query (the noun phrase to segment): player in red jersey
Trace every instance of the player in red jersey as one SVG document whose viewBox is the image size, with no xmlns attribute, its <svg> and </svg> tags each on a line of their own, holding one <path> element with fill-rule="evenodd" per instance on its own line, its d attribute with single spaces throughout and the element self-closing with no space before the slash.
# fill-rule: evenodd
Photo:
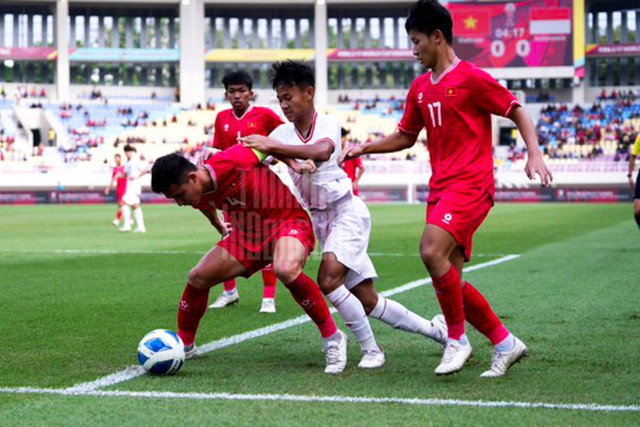
<svg viewBox="0 0 640 427">
<path fill-rule="evenodd" d="M 109 195 L 114 186 L 116 187 L 116 199 L 118 206 L 116 218 L 112 222 L 115 227 L 118 227 L 122 216 L 122 210 L 124 203 L 122 199 L 126 191 L 126 187 L 127 179 L 124 167 L 122 164 L 122 158 L 120 154 L 114 154 L 115 167 L 113 169 L 111 180 L 105 191 L 105 195 Z"/>
<path fill-rule="evenodd" d="M 465 333 L 465 320 L 490 339 L 495 347 L 491 368 L 483 373 L 483 377 L 503 376 L 510 366 L 527 354 L 527 347 L 506 329 L 482 295 L 470 283 L 461 280 L 463 263 L 471 258 L 472 238 L 493 205 L 495 187 L 493 173 L 491 114 L 501 115 L 512 120 L 522 135 L 529 152 L 525 172 L 531 180 L 538 174 L 545 187 L 553 179 L 542 157 L 532 121 L 513 95 L 485 72 L 457 58 L 452 47 L 452 19 L 449 11 L 435 0 L 421 0 L 413 5 L 405 26 L 413 45 L 414 56 L 430 71 L 414 80 L 407 97 L 407 108 L 396 132 L 373 143 L 350 148 L 343 153 L 342 159 L 355 158 L 362 154 L 400 151 L 412 146 L 422 128 L 426 127 L 432 174 L 429 184 L 426 224 L 420 245 L 421 257 L 429 273 L 448 326 L 448 343 L 440 365 L 435 370 L 435 374 L 449 374 L 460 370 L 471 354 L 472 350 Z"/>
<path fill-rule="evenodd" d="M 206 311 L 210 288 L 225 281 L 240 276 L 248 277 L 272 262 L 275 274 L 287 287 L 295 299 L 317 326 L 322 336 L 326 355 L 326 373 L 339 373 L 344 367 L 341 361 L 346 359 L 345 334 L 336 328 L 319 288 L 302 270 L 309 254 L 315 243 L 311 219 L 289 190 L 271 170 L 259 162 L 265 155 L 240 145 L 236 145 L 214 155 L 201 166 L 196 166 L 177 154 L 166 155 L 157 160 L 152 169 L 152 190 L 174 200 L 179 206 L 189 205 L 202 211 L 223 237 L 200 261 L 191 271 L 178 309 L 178 333 L 184 342 L 188 358 L 195 353 L 195 336 L 200 320 Z M 217 217 L 217 208 L 228 214 L 230 228 Z"/>
<path fill-rule="evenodd" d="M 232 108 L 220 112 L 216 117 L 214 128 L 214 136 L 213 147 L 223 151 L 238 143 L 238 138 L 253 134 L 268 135 L 283 122 L 272 110 L 263 107 L 253 106 L 250 102 L 254 97 L 252 86 L 253 82 L 249 74 L 244 71 L 232 71 L 223 77 L 222 82 L 225 88 L 225 97 L 231 103 Z M 262 271 L 263 285 L 263 298 L 260 313 L 272 313 L 276 312 L 275 301 L 275 295 L 277 279 L 273 272 L 272 266 L 268 265 Z M 224 282 L 224 291 L 209 308 L 221 308 L 239 302 L 239 296 L 235 279 Z M 224 221 L 229 221 L 226 216 Z"/>
<path fill-rule="evenodd" d="M 358 157 L 356 158 L 344 161 L 341 165 L 347 175 L 352 183 L 352 191 L 355 196 L 359 196 L 359 182 L 365 170 L 362 160 Z M 341 129 L 342 137 L 342 148 L 343 150 L 347 148 L 347 138 L 346 138 L 349 133 L 347 129 L 343 128 Z"/>
</svg>

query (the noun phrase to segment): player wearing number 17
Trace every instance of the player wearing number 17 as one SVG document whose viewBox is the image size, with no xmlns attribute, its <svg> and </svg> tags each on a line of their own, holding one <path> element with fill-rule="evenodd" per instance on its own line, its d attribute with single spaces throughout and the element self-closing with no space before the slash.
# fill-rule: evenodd
<svg viewBox="0 0 640 427">
<path fill-rule="evenodd" d="M 430 275 L 448 327 L 448 342 L 441 362 L 434 372 L 439 375 L 453 373 L 461 369 L 471 355 L 472 349 L 465 333 L 466 320 L 493 343 L 495 351 L 490 369 L 483 373 L 483 377 L 503 376 L 511 366 L 527 354 L 527 347 L 505 328 L 481 293 L 462 278 L 462 266 L 471 258 L 473 233 L 478 229 L 494 203 L 495 186 L 493 172 L 491 114 L 501 115 L 514 121 L 527 146 L 528 158 L 525 171 L 531 180 L 538 174 L 544 186 L 548 185 L 553 178 L 542 158 L 532 121 L 513 95 L 485 72 L 457 57 L 452 47 L 452 19 L 448 10 L 435 0 L 421 0 L 413 5 L 405 26 L 413 45 L 413 54 L 429 72 L 418 77 L 413 83 L 407 96 L 406 110 L 396 132 L 372 143 L 349 148 L 342 153 L 341 161 L 369 153 L 400 151 L 413 146 L 421 129 L 426 127 L 432 174 L 429 184 L 425 229 L 420 242 L 421 257 Z"/>
</svg>

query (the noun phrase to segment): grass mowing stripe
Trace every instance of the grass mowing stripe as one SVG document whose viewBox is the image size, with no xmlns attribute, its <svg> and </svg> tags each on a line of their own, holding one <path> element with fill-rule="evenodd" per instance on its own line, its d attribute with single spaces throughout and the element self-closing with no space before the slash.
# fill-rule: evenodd
<svg viewBox="0 0 640 427">
<path fill-rule="evenodd" d="M 213 351 L 276 332 L 285 329 L 311 321 L 308 316 L 303 315 L 292 319 L 240 334 L 208 343 L 196 349 L 198 356 Z M 140 367 L 134 366 L 129 366 L 122 371 L 103 377 L 91 382 L 81 383 L 65 389 L 69 391 L 90 391 L 128 381 L 144 374 L 144 372 Z M 414 281 L 380 293 L 381 296 L 386 297 L 391 296 L 431 283 L 431 278 Z M 469 272 L 501 264 L 519 258 L 521 255 L 511 254 L 498 259 L 468 267 L 462 271 Z M 335 313 L 335 309 L 331 307 L 330 312 Z"/>
<path fill-rule="evenodd" d="M 218 393 L 192 393 L 113 391 L 58 389 L 46 389 L 23 387 L 21 388 L 0 388 L 0 393 L 27 394 L 49 394 L 67 396 L 127 397 L 154 399 L 214 400 L 257 401 L 273 401 L 333 403 L 370 404 L 396 404 L 420 406 L 457 406 L 487 408 L 549 409 L 554 410 L 583 411 L 621 412 L 640 412 L 640 406 L 636 405 L 567 404 L 561 403 L 502 401 L 490 401 L 476 400 L 405 398 L 389 397 L 382 398 L 350 396 L 314 396 L 279 394 L 240 394 Z"/>
</svg>

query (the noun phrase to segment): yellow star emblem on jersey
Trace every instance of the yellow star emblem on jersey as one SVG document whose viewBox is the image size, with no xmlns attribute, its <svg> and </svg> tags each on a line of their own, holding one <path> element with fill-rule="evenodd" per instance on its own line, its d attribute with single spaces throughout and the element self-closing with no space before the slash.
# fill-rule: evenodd
<svg viewBox="0 0 640 427">
<path fill-rule="evenodd" d="M 476 29 L 476 27 L 478 20 L 471 15 L 469 15 L 464 21 L 465 29 Z"/>
</svg>

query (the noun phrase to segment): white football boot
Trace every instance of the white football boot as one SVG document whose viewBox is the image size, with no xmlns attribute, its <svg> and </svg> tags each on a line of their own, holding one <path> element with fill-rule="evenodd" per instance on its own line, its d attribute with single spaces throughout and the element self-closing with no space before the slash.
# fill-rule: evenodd
<svg viewBox="0 0 640 427">
<path fill-rule="evenodd" d="M 185 358 L 186 360 L 191 359 L 197 356 L 196 352 L 197 348 L 195 342 L 190 345 L 186 345 L 184 346 Z"/>
<path fill-rule="evenodd" d="M 262 301 L 261 307 L 259 311 L 261 313 L 274 313 L 276 312 L 275 299 L 271 298 L 263 298 Z"/>
<path fill-rule="evenodd" d="M 209 304 L 209 308 L 217 309 L 226 307 L 226 306 L 234 304 L 239 301 L 239 295 L 237 289 L 230 293 L 224 292 L 217 298 L 215 302 L 210 305 Z"/>
<path fill-rule="evenodd" d="M 442 314 L 437 314 L 431 321 L 433 325 L 440 333 L 440 337 L 437 339 L 433 339 L 444 348 L 446 347 L 448 335 L 448 330 L 445 318 Z"/>
<path fill-rule="evenodd" d="M 338 337 L 330 340 L 326 343 L 324 348 L 326 360 L 326 367 L 324 372 L 330 374 L 338 374 L 342 372 L 346 366 L 347 360 L 347 336 L 341 330 L 337 330 Z"/>
<path fill-rule="evenodd" d="M 524 343 L 516 337 L 515 340 L 515 346 L 513 350 L 509 352 L 503 353 L 496 351 L 495 350 L 490 369 L 481 374 L 481 377 L 488 378 L 492 378 L 504 376 L 509 368 L 514 364 L 520 361 L 520 360 L 528 355 L 528 349 Z"/>
<path fill-rule="evenodd" d="M 462 345 L 457 341 L 451 340 L 447 343 L 440 365 L 434 371 L 436 375 L 447 375 L 459 371 L 470 357 L 472 353 L 472 348 L 470 344 Z"/>
<path fill-rule="evenodd" d="M 363 356 L 361 360 L 358 365 L 359 368 L 364 369 L 373 369 L 381 367 L 385 364 L 385 356 L 381 349 L 378 348 L 377 350 L 363 350 Z"/>
</svg>

